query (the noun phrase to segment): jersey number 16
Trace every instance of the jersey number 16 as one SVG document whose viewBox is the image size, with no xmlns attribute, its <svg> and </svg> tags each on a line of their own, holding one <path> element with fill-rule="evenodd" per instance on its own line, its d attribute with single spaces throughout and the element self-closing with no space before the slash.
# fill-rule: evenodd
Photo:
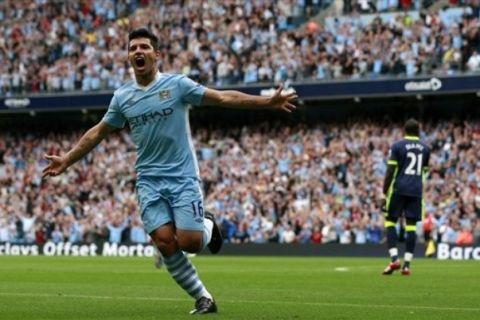
<svg viewBox="0 0 480 320">
<path fill-rule="evenodd" d="M 193 216 L 196 217 L 197 215 L 201 217 L 205 216 L 204 215 L 204 210 L 202 205 L 202 201 L 194 201 L 191 203 L 193 211 Z"/>
</svg>

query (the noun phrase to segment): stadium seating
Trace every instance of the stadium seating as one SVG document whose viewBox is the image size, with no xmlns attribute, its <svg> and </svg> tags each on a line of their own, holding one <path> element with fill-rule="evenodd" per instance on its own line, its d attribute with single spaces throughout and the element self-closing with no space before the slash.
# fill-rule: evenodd
<svg viewBox="0 0 480 320">
<path fill-rule="evenodd" d="M 431 9 L 429 1 L 343 1 L 349 9 L 344 16 L 326 18 L 324 24 L 310 23 L 305 29 L 298 25 L 334 1 L 277 1 L 274 6 L 263 2 L 184 1 L 189 4 L 182 6 L 175 1 L 23 1 L 0 1 L 0 96 L 9 96 L 30 93 L 113 90 L 132 77 L 125 59 L 126 34 L 133 28 L 147 25 L 159 36 L 162 55 L 161 71 L 183 73 L 196 80 L 220 87 L 237 83 L 280 82 L 287 80 L 300 82 L 425 75 L 445 75 L 480 72 L 479 0 L 450 1 L 447 8 Z M 268 122 L 259 126 L 224 129 L 198 128 L 195 137 L 208 206 L 217 213 L 227 242 L 377 243 L 382 241 L 383 217 L 376 202 L 380 193 L 389 143 L 401 135 L 398 125 L 387 132 L 379 123 L 359 122 L 354 124 L 324 125 L 313 127 L 297 124 L 284 128 Z M 16 132 L 0 131 L 0 242 L 91 241 L 99 240 L 144 242 L 148 240 L 140 227 L 135 196 L 134 148 L 127 132 L 112 136 L 65 175 L 54 178 L 47 184 L 41 181 L 41 169 L 47 164 L 41 155 L 67 150 L 80 136 L 80 131 L 60 133 L 53 130 L 44 136 L 25 131 Z M 433 238 L 453 244 L 470 232 L 480 241 L 479 151 L 480 124 L 471 120 L 462 125 L 445 122 L 427 124 L 425 140 L 435 148 L 431 162 L 432 171 L 427 190 L 426 209 Z"/>
<path fill-rule="evenodd" d="M 350 14 L 340 17 L 326 19 L 325 25 L 312 22 L 306 29 L 298 26 L 323 7 L 330 5 L 332 1 L 316 1 L 294 2 L 280 0 L 274 5 L 266 5 L 263 1 L 228 5 L 220 1 L 202 2 L 188 1 L 188 5 L 180 6 L 176 1 L 69 1 L 61 2 L 51 1 L 21 2 L 9 0 L 0 2 L 0 94 L 9 96 L 27 93 L 81 90 L 86 92 L 115 89 L 132 77 L 129 68 L 125 61 L 128 29 L 148 25 L 160 38 L 162 56 L 161 71 L 186 74 L 197 81 L 219 86 L 241 83 L 248 84 L 261 82 L 304 81 L 373 78 L 384 76 L 412 76 L 436 74 L 450 75 L 466 72 L 480 72 L 478 57 L 480 33 L 478 29 L 479 5 L 476 0 L 440 11 L 420 11 L 428 1 L 377 1 L 377 8 L 389 10 L 392 3 L 414 9 L 413 11 L 367 15 Z M 353 1 L 359 4 L 370 1 Z"/>
<path fill-rule="evenodd" d="M 272 123 L 235 128 L 213 127 L 198 127 L 194 134 L 205 190 L 207 208 L 216 212 L 227 242 L 329 243 L 378 243 L 383 241 L 383 216 L 376 202 L 381 192 L 386 165 L 385 161 L 390 143 L 401 136 L 400 126 L 396 126 L 386 129 L 382 123 L 360 121 L 351 123 L 310 126 L 299 124 L 285 127 Z M 57 153 L 69 149 L 80 136 L 80 132 L 39 134 L 23 131 L 16 133 L 0 132 L 0 242 L 84 241 L 90 242 L 102 239 L 114 241 L 147 241 L 139 225 L 135 191 L 135 176 L 134 172 L 135 152 L 127 132 L 112 135 L 84 159 L 63 175 L 41 182 L 41 171 L 47 162 L 41 157 L 45 153 Z M 480 151 L 480 122 L 467 120 L 462 125 L 449 122 L 427 123 L 423 137 L 432 148 L 431 172 L 426 191 L 426 212 L 429 217 L 429 230 L 433 238 L 450 244 L 465 238 L 465 231 L 475 236 L 475 241 L 480 241 L 480 195 L 480 166 L 478 162 Z"/>
</svg>

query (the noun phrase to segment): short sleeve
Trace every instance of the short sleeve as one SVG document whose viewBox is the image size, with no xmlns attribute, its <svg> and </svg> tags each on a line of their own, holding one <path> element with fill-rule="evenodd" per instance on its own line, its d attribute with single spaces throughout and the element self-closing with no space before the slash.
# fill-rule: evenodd
<svg viewBox="0 0 480 320">
<path fill-rule="evenodd" d="M 110 125 L 117 128 L 122 128 L 125 126 L 126 120 L 124 116 L 121 112 L 118 103 L 117 99 L 114 94 L 111 100 L 109 107 L 103 118 L 103 121 L 109 125 Z"/>
<path fill-rule="evenodd" d="M 425 159 L 423 165 L 424 168 L 427 169 L 428 169 L 429 165 L 430 155 L 430 150 L 427 146 L 426 148 L 425 155 Z"/>
<path fill-rule="evenodd" d="M 200 106 L 206 89 L 206 88 L 198 83 L 185 76 L 181 76 L 178 83 L 179 89 L 182 96 L 182 100 L 195 106 Z"/>
<path fill-rule="evenodd" d="M 387 163 L 388 165 L 392 165 L 397 166 L 398 164 L 398 151 L 397 144 L 393 144 L 390 149 Z"/>
</svg>

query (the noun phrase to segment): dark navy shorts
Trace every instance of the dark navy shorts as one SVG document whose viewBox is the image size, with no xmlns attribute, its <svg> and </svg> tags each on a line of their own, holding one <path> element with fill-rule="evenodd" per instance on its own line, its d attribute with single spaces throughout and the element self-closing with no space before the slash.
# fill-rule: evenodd
<svg viewBox="0 0 480 320">
<path fill-rule="evenodd" d="M 419 221 L 423 219 L 424 211 L 423 198 L 396 194 L 394 192 L 387 203 L 387 219 L 396 221 L 399 218 L 403 216 L 404 217 L 411 220 Z"/>
</svg>

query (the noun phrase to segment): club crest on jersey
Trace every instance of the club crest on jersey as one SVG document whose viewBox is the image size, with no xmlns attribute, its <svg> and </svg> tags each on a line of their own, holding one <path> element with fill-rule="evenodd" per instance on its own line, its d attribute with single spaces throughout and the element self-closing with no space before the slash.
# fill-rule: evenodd
<svg viewBox="0 0 480 320">
<path fill-rule="evenodd" d="M 171 98 L 171 94 L 170 90 L 162 90 L 159 92 L 159 96 L 160 100 L 163 100 Z"/>
</svg>

